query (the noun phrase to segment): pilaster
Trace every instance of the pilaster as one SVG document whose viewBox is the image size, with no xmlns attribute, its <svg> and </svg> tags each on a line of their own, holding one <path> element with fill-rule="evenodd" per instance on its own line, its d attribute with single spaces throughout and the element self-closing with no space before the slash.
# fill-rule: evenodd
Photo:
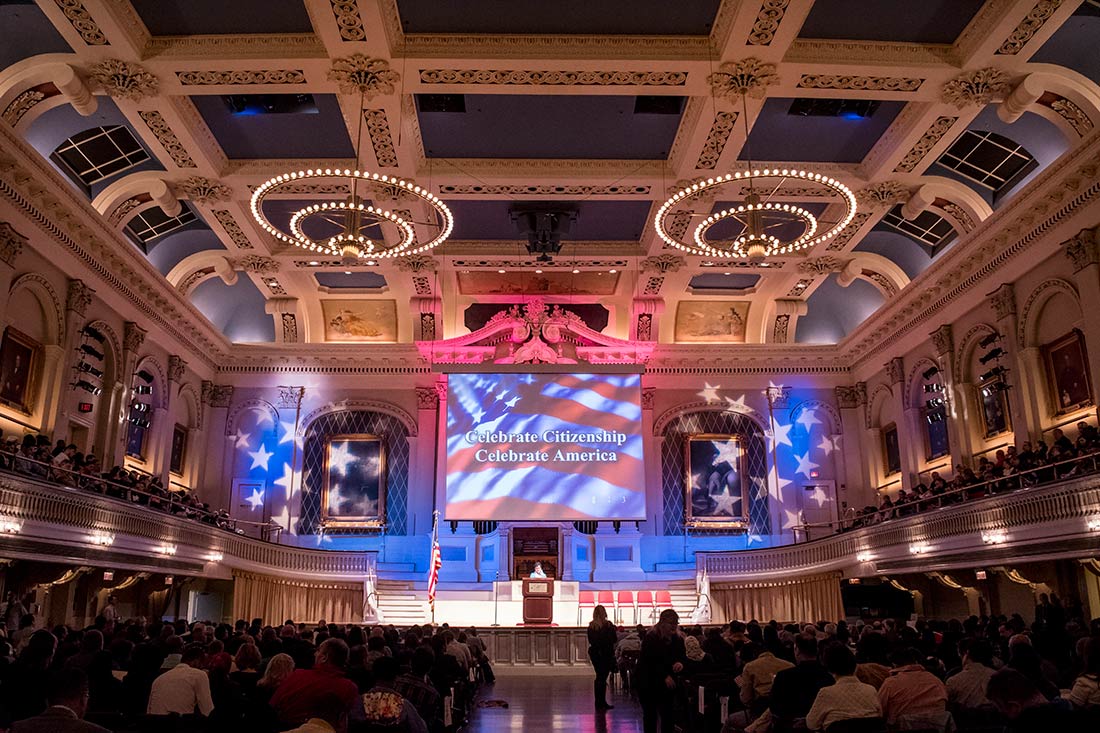
<svg viewBox="0 0 1100 733">
<path fill-rule="evenodd" d="M 1080 300 L 1081 312 L 1086 316 L 1081 320 L 1089 366 L 1090 384 L 1094 402 L 1100 401 L 1100 319 L 1094 315 L 1100 313 L 1100 226 L 1089 229 L 1083 229 L 1073 237 L 1062 243 L 1063 252 L 1074 268 L 1074 278 Z"/>
</svg>

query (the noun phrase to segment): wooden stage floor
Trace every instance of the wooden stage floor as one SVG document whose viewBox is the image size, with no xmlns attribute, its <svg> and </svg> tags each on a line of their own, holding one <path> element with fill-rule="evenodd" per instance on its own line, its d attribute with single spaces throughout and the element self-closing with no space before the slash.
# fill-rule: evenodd
<svg viewBox="0 0 1100 733">
<path fill-rule="evenodd" d="M 482 687 L 478 698 L 485 700 L 506 700 L 509 708 L 478 708 L 473 712 L 468 733 L 486 733 L 504 731 L 528 732 L 537 731 L 545 733 L 575 731 L 579 733 L 639 733 L 642 729 L 640 706 L 623 691 L 609 691 L 608 700 L 616 707 L 612 710 L 598 713 L 594 710 L 593 689 L 593 675 L 576 668 L 565 674 L 535 675 L 500 667 L 495 685 Z"/>
</svg>

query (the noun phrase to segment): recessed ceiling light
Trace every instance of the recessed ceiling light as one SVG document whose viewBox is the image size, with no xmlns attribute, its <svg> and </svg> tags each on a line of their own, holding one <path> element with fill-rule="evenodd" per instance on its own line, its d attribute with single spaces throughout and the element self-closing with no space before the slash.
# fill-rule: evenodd
<svg viewBox="0 0 1100 733">
<path fill-rule="evenodd" d="M 507 270 L 503 269 L 499 269 L 496 271 L 500 274 L 505 274 Z"/>
<path fill-rule="evenodd" d="M 344 274 L 346 275 L 350 275 L 353 273 L 350 271 L 345 271 Z"/>
<path fill-rule="evenodd" d="M 541 269 L 536 269 L 535 272 L 537 274 L 542 274 L 543 270 Z"/>
<path fill-rule="evenodd" d="M 728 276 L 732 274 L 730 271 L 727 271 L 723 273 L 725 276 Z"/>
<path fill-rule="evenodd" d="M 312 261 L 308 261 L 310 262 L 308 264 L 311 266 L 317 266 L 320 264 L 319 261 L 314 261 L 316 260 Z"/>
<path fill-rule="evenodd" d="M 615 274 L 617 273 L 617 269 L 613 268 L 609 270 L 610 275 L 611 274 Z"/>
<path fill-rule="evenodd" d="M 573 274 L 579 274 L 580 272 L 580 270 L 576 268 L 575 267 L 572 271 Z"/>
<path fill-rule="evenodd" d="M 369 260 L 365 262 L 367 266 L 373 266 L 377 264 L 374 260 Z"/>
</svg>

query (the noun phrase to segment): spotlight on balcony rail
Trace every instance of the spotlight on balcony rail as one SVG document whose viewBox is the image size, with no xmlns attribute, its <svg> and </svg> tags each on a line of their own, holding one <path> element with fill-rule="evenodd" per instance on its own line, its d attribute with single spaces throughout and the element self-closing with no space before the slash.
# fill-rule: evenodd
<svg viewBox="0 0 1100 733">
<path fill-rule="evenodd" d="M 131 417 L 127 419 L 131 424 L 144 429 L 150 427 L 150 422 L 146 419 L 138 417 Z"/>
<path fill-rule="evenodd" d="M 922 376 L 924 380 L 928 380 L 935 376 L 935 375 L 939 373 L 939 367 L 933 366 L 922 372 Z"/>
<path fill-rule="evenodd" d="M 924 384 L 923 389 L 924 393 L 938 393 L 943 391 L 942 385 L 938 383 L 934 383 L 930 384 Z"/>
<path fill-rule="evenodd" d="M 979 379 L 983 382 L 998 378 L 1004 377 L 1008 372 L 1006 368 L 999 365 L 980 375 Z"/>
<path fill-rule="evenodd" d="M 150 403 L 138 402 L 133 402 L 131 405 L 131 411 L 138 413 L 144 413 L 149 411 L 150 407 Z"/>
<path fill-rule="evenodd" d="M 103 375 L 103 371 L 84 361 L 81 361 L 78 365 L 79 372 L 90 374 L 93 378 L 102 379 Z"/>
<path fill-rule="evenodd" d="M 104 353 L 98 350 L 90 344 L 84 343 L 86 344 L 81 344 L 78 350 L 84 354 L 96 360 L 102 361 L 104 357 Z"/>
<path fill-rule="evenodd" d="M 133 394 L 138 395 L 147 395 L 152 394 L 152 387 L 147 385 L 140 385 L 133 388 Z"/>
<path fill-rule="evenodd" d="M 979 358 L 979 362 L 984 365 L 991 361 L 1001 358 L 1006 355 L 1004 351 L 1001 347 L 996 347 Z"/>
<path fill-rule="evenodd" d="M 74 387 L 88 392 L 94 395 L 98 395 L 102 392 L 102 388 L 85 380 L 80 380 L 75 383 Z"/>
<path fill-rule="evenodd" d="M 141 370 L 136 372 L 135 376 L 143 381 L 148 384 L 153 383 L 154 375 L 146 370 Z"/>
<path fill-rule="evenodd" d="M 987 348 L 997 341 L 1000 337 L 1000 334 L 996 332 L 993 332 L 984 337 L 977 343 L 980 348 Z"/>
</svg>

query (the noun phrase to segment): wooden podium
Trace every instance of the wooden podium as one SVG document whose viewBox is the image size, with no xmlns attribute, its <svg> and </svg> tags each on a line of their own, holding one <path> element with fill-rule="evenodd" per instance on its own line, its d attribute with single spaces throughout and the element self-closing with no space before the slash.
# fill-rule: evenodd
<svg viewBox="0 0 1100 733">
<path fill-rule="evenodd" d="M 523 624 L 543 624 L 548 625 L 552 623 L 553 609 L 554 581 L 548 578 L 527 578 L 522 580 L 523 610 Z"/>
</svg>

